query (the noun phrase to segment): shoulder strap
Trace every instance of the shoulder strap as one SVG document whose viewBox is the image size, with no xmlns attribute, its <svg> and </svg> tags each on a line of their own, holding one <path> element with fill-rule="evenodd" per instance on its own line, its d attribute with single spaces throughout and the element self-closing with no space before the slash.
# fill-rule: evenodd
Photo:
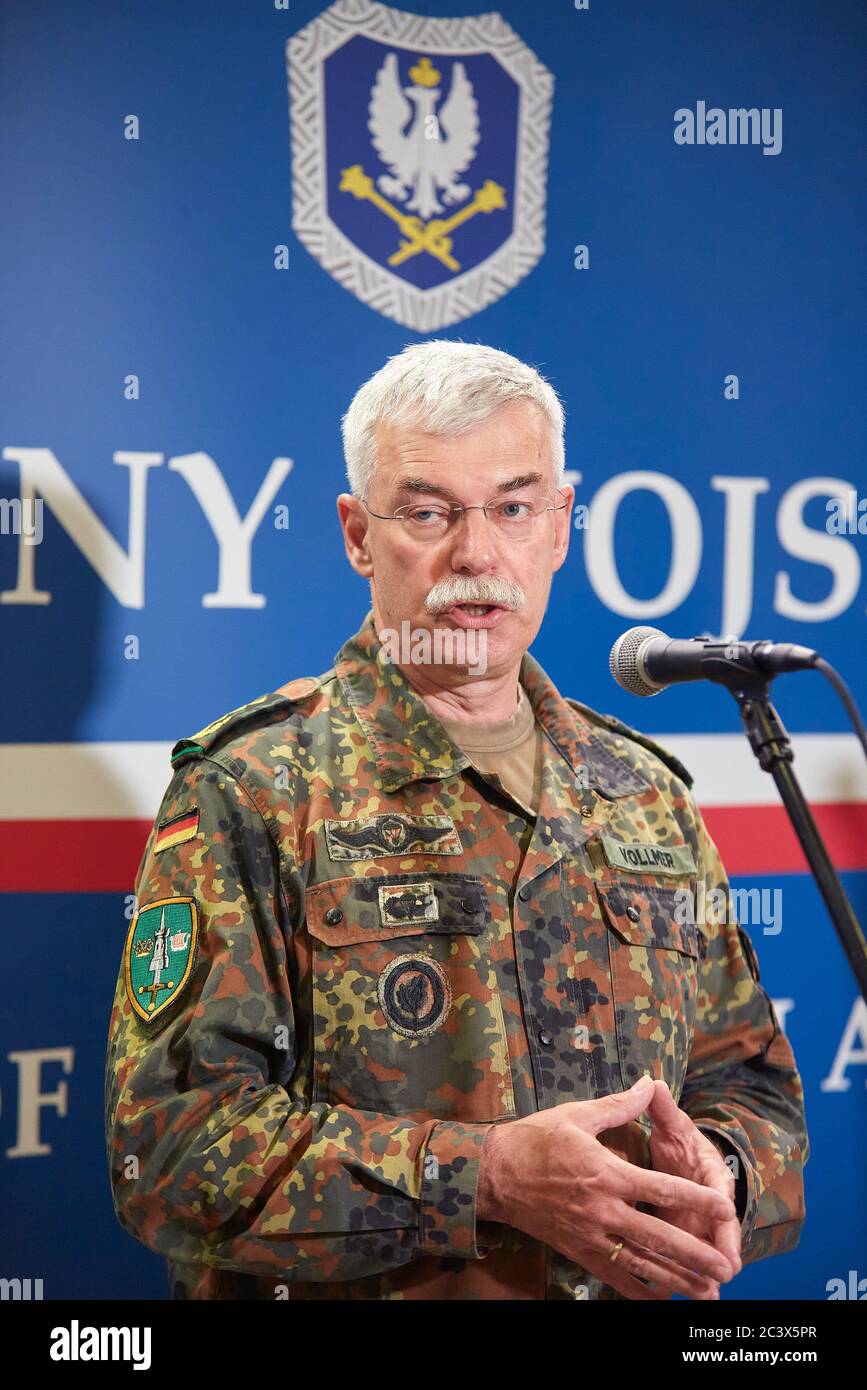
<svg viewBox="0 0 867 1390">
<path fill-rule="evenodd" d="M 627 737 L 652 752 L 682 780 L 688 788 L 692 787 L 694 779 L 692 775 L 674 754 L 662 745 L 611 715 L 598 712 L 576 700 L 567 697 L 567 703 L 580 711 L 584 715 L 616 733 Z"/>
<path fill-rule="evenodd" d="M 190 737 L 179 741 L 174 745 L 171 756 L 171 764 L 176 767 L 189 760 L 203 757 L 217 745 L 257 725 L 265 726 L 288 717 L 298 705 L 318 689 L 322 678 L 302 677 L 289 682 L 275 692 L 263 695 L 214 721 Z"/>
</svg>

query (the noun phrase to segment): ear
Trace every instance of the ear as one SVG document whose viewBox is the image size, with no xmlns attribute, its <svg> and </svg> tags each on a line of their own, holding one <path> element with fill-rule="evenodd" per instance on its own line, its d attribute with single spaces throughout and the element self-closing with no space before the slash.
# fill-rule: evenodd
<svg viewBox="0 0 867 1390">
<path fill-rule="evenodd" d="M 564 485 L 558 490 L 560 495 L 559 499 L 561 503 L 566 499 L 567 505 L 554 512 L 555 540 L 553 559 L 553 571 L 558 570 L 564 562 L 568 553 L 572 527 L 572 515 L 575 492 L 573 485 Z"/>
<path fill-rule="evenodd" d="M 346 554 L 352 568 L 363 577 L 372 578 L 373 566 L 367 543 L 369 517 L 363 505 L 359 499 L 350 494 L 342 493 L 337 497 L 337 510 L 342 529 Z"/>
</svg>

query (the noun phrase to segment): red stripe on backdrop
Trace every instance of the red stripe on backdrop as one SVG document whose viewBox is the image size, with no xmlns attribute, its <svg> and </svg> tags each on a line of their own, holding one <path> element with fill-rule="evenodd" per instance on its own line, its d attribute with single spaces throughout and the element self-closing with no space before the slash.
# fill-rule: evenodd
<svg viewBox="0 0 867 1390">
<path fill-rule="evenodd" d="M 144 820 L 55 820 L 0 821 L 0 892 L 106 892 L 131 893 L 151 823 Z M 703 807 L 704 818 L 730 876 L 807 872 L 807 864 L 782 806 Z M 836 866 L 840 870 L 867 870 L 867 803 L 819 804 L 811 809 Z"/>
<path fill-rule="evenodd" d="M 716 843 L 729 875 L 799 873 L 808 871 L 807 862 L 784 808 L 780 806 L 703 807 L 702 811 L 709 831 Z M 819 803 L 811 807 L 814 819 L 838 871 L 867 870 L 867 803 Z"/>
<path fill-rule="evenodd" d="M 0 821 L 0 892 L 105 892 L 132 893 L 137 870 L 151 826 L 150 822 L 138 820 L 41 820 Z"/>
</svg>

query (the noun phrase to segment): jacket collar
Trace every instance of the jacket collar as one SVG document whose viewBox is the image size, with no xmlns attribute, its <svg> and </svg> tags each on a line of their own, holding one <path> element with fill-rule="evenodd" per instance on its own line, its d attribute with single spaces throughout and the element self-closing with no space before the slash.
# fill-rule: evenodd
<svg viewBox="0 0 867 1390">
<path fill-rule="evenodd" d="M 372 749 L 387 794 L 412 781 L 428 778 L 440 780 L 465 770 L 471 760 L 452 741 L 424 700 L 414 691 L 400 667 L 391 662 L 378 637 L 370 609 L 359 631 L 344 644 L 334 658 L 335 673 Z M 539 663 L 527 652 L 522 659 L 519 678 L 533 707 L 536 718 L 578 778 L 586 766 L 589 784 L 607 795 L 623 794 L 623 775 L 632 772 L 593 736 L 592 725 L 566 702 Z"/>
</svg>

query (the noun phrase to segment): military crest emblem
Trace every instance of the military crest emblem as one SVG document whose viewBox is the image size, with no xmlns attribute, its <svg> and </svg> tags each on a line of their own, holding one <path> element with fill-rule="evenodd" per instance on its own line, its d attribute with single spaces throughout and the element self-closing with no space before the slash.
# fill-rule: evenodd
<svg viewBox="0 0 867 1390">
<path fill-rule="evenodd" d="M 128 934 L 125 952 L 125 974 L 127 993 L 132 1009 L 141 1020 L 149 1023 L 162 1016 L 185 987 L 190 977 L 195 959 L 198 936 L 198 910 L 193 898 L 173 897 L 158 900 L 141 908 L 133 919 Z"/>
<path fill-rule="evenodd" d="M 377 987 L 379 1003 L 389 1025 L 397 1032 L 408 1038 L 416 1038 L 429 1036 L 439 1030 L 445 1022 L 452 1005 L 452 995 L 448 979 L 441 965 L 425 955 L 403 955 L 394 959 L 381 972 Z"/>
<path fill-rule="evenodd" d="M 459 19 L 422 18 L 370 0 L 337 0 L 287 42 L 293 157 L 293 230 L 324 269 L 372 309 L 424 334 L 465 319 L 501 297 L 527 275 L 544 251 L 546 169 L 553 76 L 496 12 Z"/>
</svg>

